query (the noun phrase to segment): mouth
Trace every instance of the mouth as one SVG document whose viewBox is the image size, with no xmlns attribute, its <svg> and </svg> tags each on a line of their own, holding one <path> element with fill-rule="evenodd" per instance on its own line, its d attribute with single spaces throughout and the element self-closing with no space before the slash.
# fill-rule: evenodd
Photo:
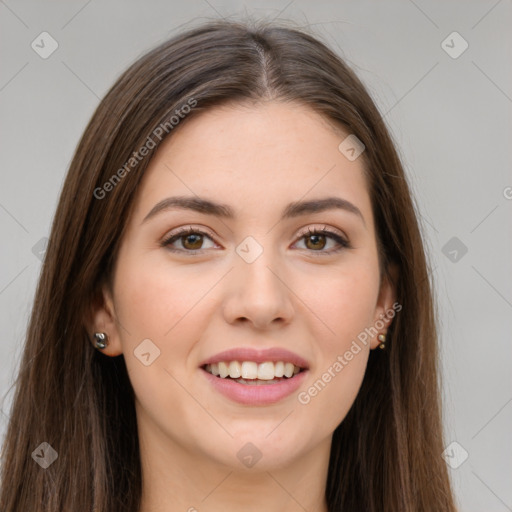
<svg viewBox="0 0 512 512">
<path fill-rule="evenodd" d="M 251 347 L 240 347 L 221 352 L 201 362 L 199 368 L 210 388 L 233 402 L 247 406 L 265 406 L 277 403 L 282 400 L 289 399 L 306 380 L 309 372 L 309 362 L 297 354 L 283 348 L 277 347 L 258 350 Z"/>
<path fill-rule="evenodd" d="M 287 361 L 267 361 L 259 363 L 254 361 L 221 361 L 217 363 L 206 364 L 201 367 L 204 371 L 220 379 L 228 380 L 239 384 L 252 386 L 271 385 L 292 379 L 300 373 L 306 371 L 306 369 Z"/>
</svg>

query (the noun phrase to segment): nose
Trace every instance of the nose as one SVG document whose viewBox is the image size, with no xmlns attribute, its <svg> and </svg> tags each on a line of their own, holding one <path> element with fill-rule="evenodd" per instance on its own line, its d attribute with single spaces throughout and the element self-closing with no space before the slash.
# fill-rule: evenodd
<svg viewBox="0 0 512 512">
<path fill-rule="evenodd" d="M 291 287 L 291 283 L 287 282 L 286 273 L 278 264 L 276 259 L 271 254 L 271 250 L 265 250 L 253 263 L 248 263 L 240 258 L 235 262 L 235 267 L 229 274 L 229 289 L 224 305 L 224 316 L 226 321 L 231 324 L 240 323 L 250 323 L 255 328 L 261 330 L 282 326 L 291 322 L 294 314 L 294 308 L 292 302 L 293 293 Z"/>
</svg>

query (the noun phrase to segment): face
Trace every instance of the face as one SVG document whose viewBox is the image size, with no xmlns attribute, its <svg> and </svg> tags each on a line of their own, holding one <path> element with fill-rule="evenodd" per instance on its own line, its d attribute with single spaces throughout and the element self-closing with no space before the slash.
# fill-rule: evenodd
<svg viewBox="0 0 512 512">
<path fill-rule="evenodd" d="M 362 158 L 350 162 L 337 147 L 346 136 L 309 108 L 295 104 L 270 102 L 261 105 L 214 108 L 191 118 L 160 146 L 143 178 L 116 261 L 112 291 L 104 290 L 105 305 L 95 313 L 95 327 L 108 333 L 111 344 L 102 352 L 113 357 L 123 353 L 136 397 L 137 421 L 142 439 L 158 439 L 161 449 L 188 454 L 195 461 L 204 460 L 238 468 L 261 453 L 260 469 L 272 469 L 319 450 L 328 451 L 332 433 L 348 413 L 362 382 L 370 350 L 379 345 L 374 327 L 393 305 L 393 287 L 381 280 L 374 223 Z M 165 203 L 166 198 L 188 198 L 188 204 Z M 338 202 L 322 203 L 328 197 Z"/>
</svg>

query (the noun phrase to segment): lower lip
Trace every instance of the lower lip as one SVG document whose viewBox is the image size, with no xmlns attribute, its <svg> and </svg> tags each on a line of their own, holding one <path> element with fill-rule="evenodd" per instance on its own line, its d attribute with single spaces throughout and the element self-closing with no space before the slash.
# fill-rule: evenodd
<svg viewBox="0 0 512 512">
<path fill-rule="evenodd" d="M 275 403 L 290 395 L 297 390 L 306 377 L 307 370 L 303 370 L 291 378 L 285 379 L 273 384 L 249 385 L 239 383 L 232 379 L 216 377 L 203 369 L 201 371 L 216 390 L 228 398 L 239 403 L 249 405 L 267 405 Z"/>
</svg>

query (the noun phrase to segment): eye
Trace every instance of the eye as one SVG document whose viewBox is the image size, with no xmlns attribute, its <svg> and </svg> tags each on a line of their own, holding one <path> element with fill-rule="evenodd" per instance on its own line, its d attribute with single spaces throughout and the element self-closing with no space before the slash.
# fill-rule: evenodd
<svg viewBox="0 0 512 512">
<path fill-rule="evenodd" d="M 307 232 L 299 237 L 299 241 L 306 240 L 306 250 L 321 255 L 327 255 L 336 253 L 345 248 L 350 248 L 349 242 L 339 234 L 324 227 L 321 229 L 316 229 L 308 228 Z M 181 228 L 177 232 L 173 233 L 161 242 L 161 246 L 165 247 L 174 252 L 187 252 L 190 254 L 194 254 L 199 251 L 213 247 L 204 247 L 204 242 L 205 238 L 214 243 L 212 237 L 207 233 L 191 226 L 187 228 Z M 322 250 L 327 246 L 329 241 L 334 242 L 336 247 L 327 250 Z M 181 242 L 181 248 L 177 247 L 171 247 L 177 242 Z"/>
<path fill-rule="evenodd" d="M 307 232 L 301 236 L 300 240 L 305 240 L 306 249 L 311 249 L 311 252 L 319 253 L 317 255 L 327 255 L 336 253 L 345 248 L 349 248 L 350 246 L 349 242 L 339 234 L 324 227 L 321 229 L 316 229 L 308 228 Z M 326 247 L 329 240 L 335 242 L 338 246 L 332 249 L 326 251 L 322 250 Z"/>
<path fill-rule="evenodd" d="M 186 228 L 182 228 L 177 232 L 172 234 L 161 242 L 162 247 L 167 247 L 174 252 L 186 252 L 193 253 L 209 247 L 203 247 L 204 239 L 205 237 L 213 242 L 212 238 L 205 232 L 191 227 Z M 182 248 L 169 247 L 177 241 L 181 242 Z"/>
</svg>

